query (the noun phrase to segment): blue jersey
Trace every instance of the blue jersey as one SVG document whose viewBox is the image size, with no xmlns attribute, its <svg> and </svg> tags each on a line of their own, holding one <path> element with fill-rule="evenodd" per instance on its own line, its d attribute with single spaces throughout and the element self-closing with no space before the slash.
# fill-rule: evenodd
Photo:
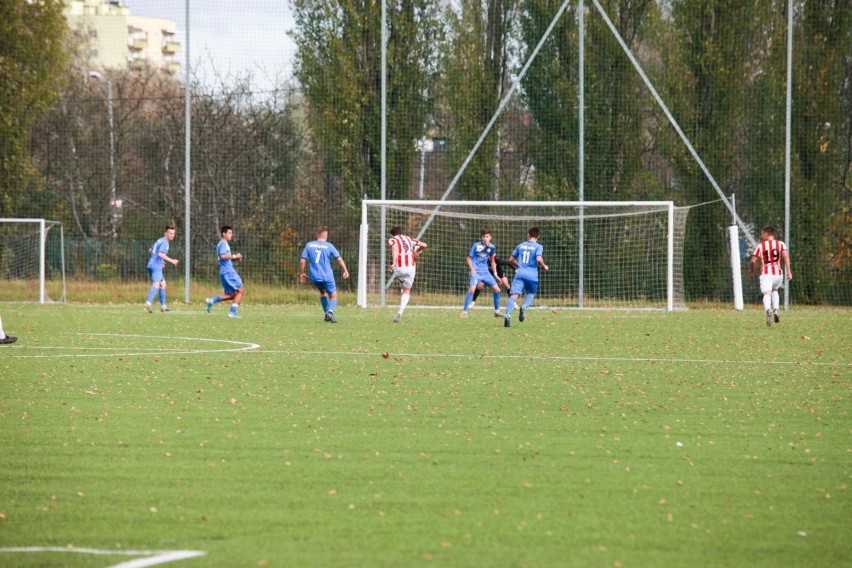
<svg viewBox="0 0 852 568">
<path fill-rule="evenodd" d="M 222 254 L 231 255 L 230 243 L 224 239 L 221 239 L 217 246 L 217 257 L 219 261 L 220 269 L 220 274 L 228 274 L 237 273 L 233 266 L 231 259 L 222 259 Z"/>
<path fill-rule="evenodd" d="M 519 277 L 534 281 L 538 281 L 538 268 L 537 257 L 542 256 L 543 250 L 543 246 L 537 242 L 529 241 L 525 241 L 517 246 L 512 254 L 517 261 L 519 266 L 516 271 L 516 277 Z"/>
<path fill-rule="evenodd" d="M 312 241 L 307 243 L 302 253 L 301 258 L 306 260 L 310 268 L 310 279 L 314 282 L 334 282 L 334 274 L 332 268 L 331 259 L 336 259 L 340 257 L 338 252 L 334 245 L 326 241 Z"/>
<path fill-rule="evenodd" d="M 486 245 L 480 241 L 473 244 L 470 251 L 469 256 L 472 260 L 473 265 L 477 273 L 487 274 L 490 273 L 490 260 L 496 253 L 496 246 L 492 243 Z"/>
<path fill-rule="evenodd" d="M 162 269 L 164 265 L 164 259 L 159 256 L 160 253 L 167 254 L 169 250 L 169 241 L 166 237 L 162 237 L 156 241 L 152 247 L 152 253 L 147 265 L 148 269 Z"/>
</svg>

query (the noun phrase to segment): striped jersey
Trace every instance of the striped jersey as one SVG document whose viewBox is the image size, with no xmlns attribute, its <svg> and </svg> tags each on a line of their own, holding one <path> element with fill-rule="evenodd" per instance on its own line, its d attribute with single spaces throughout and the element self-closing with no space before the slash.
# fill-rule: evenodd
<svg viewBox="0 0 852 568">
<path fill-rule="evenodd" d="M 755 249 L 754 256 L 759 257 L 762 262 L 760 275 L 772 275 L 774 276 L 783 274 L 781 264 L 782 253 L 787 250 L 785 243 L 776 239 L 769 239 L 761 242 Z"/>
<path fill-rule="evenodd" d="M 419 240 L 401 234 L 391 237 L 388 241 L 388 246 L 395 255 L 393 259 L 393 266 L 396 268 L 410 267 L 415 265 L 414 247 L 419 243 Z"/>
</svg>

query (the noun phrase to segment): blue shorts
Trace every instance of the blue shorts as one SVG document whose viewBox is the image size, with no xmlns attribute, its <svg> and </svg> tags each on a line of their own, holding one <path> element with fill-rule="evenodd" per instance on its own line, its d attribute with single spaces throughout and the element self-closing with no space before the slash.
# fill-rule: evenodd
<svg viewBox="0 0 852 568">
<path fill-rule="evenodd" d="M 336 293 L 336 284 L 334 280 L 326 281 L 315 281 L 311 280 L 312 284 L 321 292 L 325 292 L 328 294 L 332 294 Z"/>
<path fill-rule="evenodd" d="M 150 275 L 151 282 L 156 283 L 160 282 L 165 280 L 163 272 L 163 267 L 154 267 L 156 268 L 147 267 Z"/>
<path fill-rule="evenodd" d="M 469 283 L 470 287 L 476 286 L 480 282 L 481 282 L 491 287 L 497 286 L 497 282 L 493 275 L 489 272 L 487 273 L 477 272 L 476 276 L 470 276 Z"/>
<path fill-rule="evenodd" d="M 538 280 L 535 280 L 522 276 L 516 274 L 513 280 L 510 291 L 510 295 L 519 295 L 523 293 L 534 294 L 537 292 L 538 284 Z"/>
<path fill-rule="evenodd" d="M 220 279 L 226 296 L 232 294 L 243 288 L 243 284 L 239 276 L 236 272 L 232 272 L 224 274 L 220 274 Z"/>
</svg>

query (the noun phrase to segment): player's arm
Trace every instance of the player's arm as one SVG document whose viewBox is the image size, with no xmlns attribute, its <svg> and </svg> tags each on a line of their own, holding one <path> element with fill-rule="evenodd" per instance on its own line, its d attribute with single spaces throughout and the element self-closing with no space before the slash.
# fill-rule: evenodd
<svg viewBox="0 0 852 568">
<path fill-rule="evenodd" d="M 166 261 L 176 266 L 180 262 L 176 259 L 174 259 L 166 255 L 166 253 L 162 252 L 158 252 L 158 256 L 165 261 Z"/>
<path fill-rule="evenodd" d="M 490 262 L 490 271 L 491 271 L 493 275 L 497 276 L 497 270 L 496 255 L 492 255 L 489 260 Z"/>
<path fill-rule="evenodd" d="M 342 257 L 338 256 L 337 260 L 343 271 L 343 276 L 344 280 L 349 278 L 349 273 L 347 269 L 346 265 Z"/>
<path fill-rule="evenodd" d="M 227 253 L 223 253 L 219 255 L 222 260 L 233 260 L 238 261 L 242 259 L 243 257 L 242 253 L 231 254 Z"/>
<path fill-rule="evenodd" d="M 391 261 L 389 267 L 389 271 L 392 272 L 394 271 L 394 261 L 398 256 L 399 248 L 395 239 L 390 245 L 391 251 Z"/>
<path fill-rule="evenodd" d="M 544 271 L 548 271 L 549 269 L 548 265 L 546 264 L 545 263 L 542 256 L 538 255 L 536 258 L 537 263 Z"/>
<path fill-rule="evenodd" d="M 306 265 L 306 258 L 302 257 L 299 264 L 300 276 L 300 282 L 304 284 L 307 282 Z"/>
<path fill-rule="evenodd" d="M 513 256 L 510 256 L 507 262 L 507 264 L 516 270 L 518 269 L 519 265 L 516 258 L 512 255 Z"/>
<path fill-rule="evenodd" d="M 753 254 L 751 260 L 750 265 L 748 271 L 748 276 L 752 276 L 754 272 L 756 263 L 759 257 L 759 255 L 757 254 Z"/>
<path fill-rule="evenodd" d="M 472 258 L 468 255 L 465 259 L 467 264 L 469 268 L 469 272 L 471 276 L 475 276 L 476 275 L 476 271 L 472 261 Z"/>
<path fill-rule="evenodd" d="M 782 253 L 782 257 L 784 261 L 786 269 L 786 280 L 792 280 L 792 275 L 790 261 L 788 251 L 785 249 Z"/>
</svg>

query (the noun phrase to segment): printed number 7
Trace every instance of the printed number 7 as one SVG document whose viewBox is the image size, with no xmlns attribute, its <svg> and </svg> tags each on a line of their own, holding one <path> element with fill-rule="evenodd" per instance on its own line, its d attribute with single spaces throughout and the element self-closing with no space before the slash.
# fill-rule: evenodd
<svg viewBox="0 0 852 568">
<path fill-rule="evenodd" d="M 317 250 L 316 253 L 315 264 L 319 264 L 322 252 L 319 250 Z"/>
</svg>

